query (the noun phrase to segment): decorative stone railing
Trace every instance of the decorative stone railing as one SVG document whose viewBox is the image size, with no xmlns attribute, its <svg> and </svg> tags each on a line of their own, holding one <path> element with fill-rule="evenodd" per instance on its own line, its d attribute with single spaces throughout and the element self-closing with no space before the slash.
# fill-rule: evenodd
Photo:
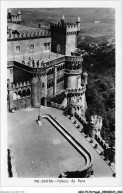
<svg viewBox="0 0 123 194">
<path fill-rule="evenodd" d="M 86 162 L 85 166 L 80 169 L 79 168 L 79 172 L 81 176 L 81 178 L 82 178 L 86 177 L 91 176 L 92 167 L 93 163 L 93 159 L 91 155 L 88 150 L 85 149 L 71 134 L 56 120 L 50 115 L 48 114 L 44 115 L 41 115 L 41 118 L 48 118 L 46 119 L 50 120 L 51 124 L 52 122 L 60 132 L 77 151 L 84 157 Z"/>
<path fill-rule="evenodd" d="M 73 89 L 68 89 L 70 88 L 66 89 L 66 93 L 67 91 L 69 95 L 70 94 L 72 93 L 73 94 L 78 93 L 82 93 L 86 91 L 86 86 L 81 87 L 83 88 Z"/>
<path fill-rule="evenodd" d="M 82 62 L 83 60 L 82 56 L 65 56 L 66 61 L 78 62 Z"/>
</svg>

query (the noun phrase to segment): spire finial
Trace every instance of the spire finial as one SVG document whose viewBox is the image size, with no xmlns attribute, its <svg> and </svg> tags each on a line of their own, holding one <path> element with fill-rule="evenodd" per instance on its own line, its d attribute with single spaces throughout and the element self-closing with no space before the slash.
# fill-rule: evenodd
<svg viewBox="0 0 123 194">
<path fill-rule="evenodd" d="M 80 22 L 80 17 L 78 17 L 77 20 L 77 22 Z"/>
<path fill-rule="evenodd" d="M 21 15 L 20 9 L 18 12 L 18 15 Z"/>
<path fill-rule="evenodd" d="M 63 13 L 62 20 L 65 20 L 64 14 Z"/>
<path fill-rule="evenodd" d="M 11 14 L 11 9 L 10 10 L 9 8 L 8 13 Z"/>
</svg>

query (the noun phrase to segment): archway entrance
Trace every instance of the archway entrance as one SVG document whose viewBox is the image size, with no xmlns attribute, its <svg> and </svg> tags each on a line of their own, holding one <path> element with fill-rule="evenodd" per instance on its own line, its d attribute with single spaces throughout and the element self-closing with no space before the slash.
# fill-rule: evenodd
<svg viewBox="0 0 123 194">
<path fill-rule="evenodd" d="M 46 101 L 45 97 L 42 97 L 41 100 L 41 105 L 44 106 L 46 105 Z"/>
</svg>

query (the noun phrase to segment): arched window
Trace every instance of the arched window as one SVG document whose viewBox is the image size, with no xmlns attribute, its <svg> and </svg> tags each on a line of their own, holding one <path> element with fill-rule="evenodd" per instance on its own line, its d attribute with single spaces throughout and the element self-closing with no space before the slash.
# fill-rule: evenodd
<svg viewBox="0 0 123 194">
<path fill-rule="evenodd" d="M 53 67 L 51 73 L 52 71 L 52 75 L 54 71 Z"/>
<path fill-rule="evenodd" d="M 52 74 L 52 70 L 50 68 L 49 73 L 50 76 Z"/>
<path fill-rule="evenodd" d="M 61 45 L 59 44 L 57 44 L 57 53 L 60 53 L 61 51 Z"/>
<path fill-rule="evenodd" d="M 17 92 L 14 92 L 13 95 L 13 100 L 16 100 L 17 98 Z"/>
<path fill-rule="evenodd" d="M 22 93 L 22 97 L 26 97 L 26 90 L 23 90 Z"/>
<path fill-rule="evenodd" d="M 44 43 L 44 50 L 47 51 L 47 43 Z"/>
<path fill-rule="evenodd" d="M 50 42 L 48 42 L 47 45 L 47 49 L 50 50 Z"/>
<path fill-rule="evenodd" d="M 31 93 L 29 87 L 27 90 L 27 96 L 30 96 Z"/>
<path fill-rule="evenodd" d="M 30 51 L 34 51 L 34 44 L 30 44 Z"/>
<path fill-rule="evenodd" d="M 43 81 L 42 86 L 43 89 L 45 85 Z"/>
<path fill-rule="evenodd" d="M 20 99 L 22 95 L 20 89 L 18 92 L 18 99 Z"/>
<path fill-rule="evenodd" d="M 16 48 L 16 53 L 20 53 L 21 47 L 20 49 L 20 45 L 17 45 Z"/>
<path fill-rule="evenodd" d="M 45 103 L 46 99 L 47 98 L 43 97 L 41 99 L 41 105 L 44 106 L 45 106 Z"/>
</svg>

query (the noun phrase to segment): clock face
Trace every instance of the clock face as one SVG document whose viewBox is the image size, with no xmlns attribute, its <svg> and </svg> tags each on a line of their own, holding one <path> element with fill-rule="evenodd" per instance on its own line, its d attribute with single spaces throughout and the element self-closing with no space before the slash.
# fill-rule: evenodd
<svg viewBox="0 0 123 194">
<path fill-rule="evenodd" d="M 60 53 L 61 49 L 61 48 L 60 44 L 57 44 L 57 53 Z"/>
</svg>

